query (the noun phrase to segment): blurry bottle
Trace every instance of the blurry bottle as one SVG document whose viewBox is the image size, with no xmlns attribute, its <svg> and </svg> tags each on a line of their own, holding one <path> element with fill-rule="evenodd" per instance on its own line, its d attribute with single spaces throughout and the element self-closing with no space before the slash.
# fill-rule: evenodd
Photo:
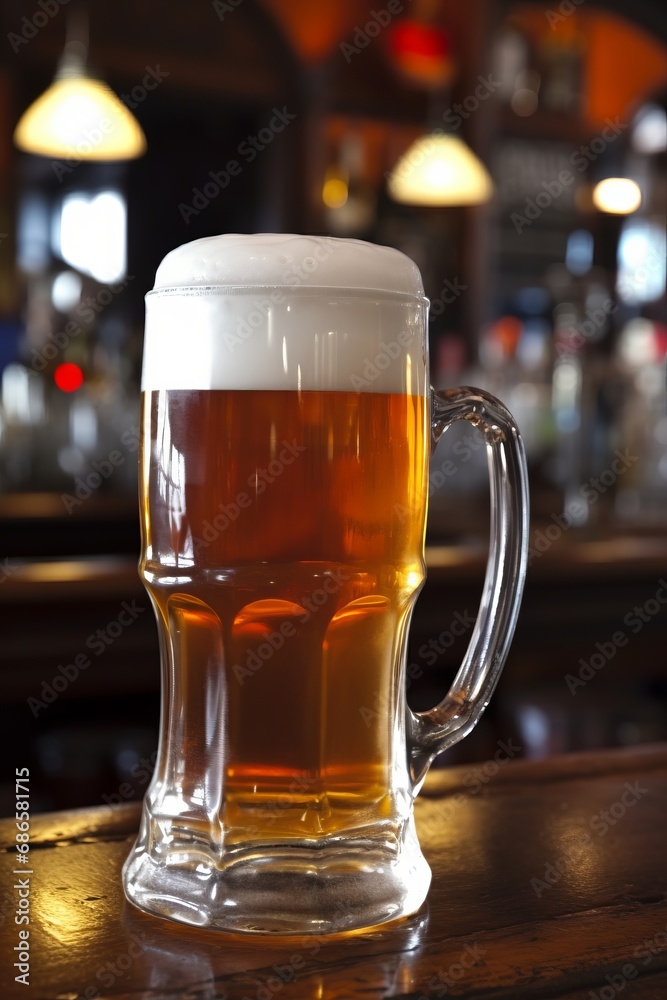
<svg viewBox="0 0 667 1000">
<path fill-rule="evenodd" d="M 562 114 L 579 115 L 582 109 L 584 54 L 584 39 L 577 27 L 575 18 L 569 17 L 554 23 L 551 28 L 543 33 L 537 51 L 539 70 L 542 80 L 540 95 L 540 104 L 546 111 Z"/>
<path fill-rule="evenodd" d="M 529 117 L 537 111 L 539 100 L 538 96 L 541 84 L 541 76 L 535 65 L 532 47 L 526 34 L 516 25 L 509 23 L 502 30 L 496 43 L 494 53 L 494 78 L 500 82 L 496 90 L 501 101 L 510 107 L 514 113 L 521 117 Z"/>
<path fill-rule="evenodd" d="M 585 450 L 586 434 L 585 407 L 586 397 L 582 346 L 572 338 L 576 330 L 574 314 L 562 309 L 555 314 L 554 341 L 555 354 L 552 377 L 552 404 L 557 440 L 554 462 L 554 469 L 558 482 L 562 489 L 562 511 L 576 527 L 586 524 L 589 518 L 589 502 L 582 487 L 588 471 Z"/>
<path fill-rule="evenodd" d="M 664 522 L 667 517 L 667 391 L 665 383 L 665 358 L 667 351 L 667 328 L 647 319 L 637 318 L 627 323 L 619 337 L 616 352 L 616 362 L 623 379 L 623 395 L 620 401 L 614 441 L 615 447 L 627 456 L 626 469 L 616 484 L 615 513 L 625 520 Z"/>
<path fill-rule="evenodd" d="M 529 62 L 529 45 L 526 36 L 515 25 L 507 24 L 501 31 L 495 44 L 494 51 L 494 69 L 493 76 L 499 83 L 497 93 L 501 101 L 505 104 L 510 105 L 518 86 L 528 70 Z"/>
<path fill-rule="evenodd" d="M 373 185 L 369 183 L 366 177 L 365 148 L 363 137 L 359 132 L 350 131 L 342 139 L 335 162 L 327 169 L 323 183 L 322 196 L 325 208 L 325 225 L 334 235 L 358 237 L 368 233 L 374 224 L 376 207 L 376 194 Z"/>
</svg>

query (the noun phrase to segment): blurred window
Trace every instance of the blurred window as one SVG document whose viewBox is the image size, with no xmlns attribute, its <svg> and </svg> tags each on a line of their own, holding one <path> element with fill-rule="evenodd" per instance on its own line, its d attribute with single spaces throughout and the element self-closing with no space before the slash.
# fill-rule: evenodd
<svg viewBox="0 0 667 1000">
<path fill-rule="evenodd" d="M 89 275 L 102 283 L 113 283 L 121 279 L 126 273 L 126 201 L 118 191 L 107 190 L 95 194 L 73 193 L 65 195 L 61 204 L 60 213 L 56 216 L 53 234 L 53 252 L 81 272 Z"/>
<path fill-rule="evenodd" d="M 618 267 L 616 288 L 621 299 L 629 305 L 638 305 L 659 299 L 665 293 L 667 244 L 664 223 L 641 219 L 627 219 L 623 224 L 618 247 Z"/>
</svg>

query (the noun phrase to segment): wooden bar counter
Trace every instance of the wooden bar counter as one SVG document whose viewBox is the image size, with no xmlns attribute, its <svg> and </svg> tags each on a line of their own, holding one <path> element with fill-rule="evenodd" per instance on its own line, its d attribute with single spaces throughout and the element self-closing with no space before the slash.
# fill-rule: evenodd
<svg viewBox="0 0 667 1000">
<path fill-rule="evenodd" d="M 0 822 L 1 882 L 0 998 L 28 997 L 32 1000 L 81 1000 L 100 996 L 117 1000 L 334 1000 L 371 1000 L 388 997 L 430 1000 L 446 996 L 502 1000 L 667 998 L 667 745 L 651 745 L 620 751 L 603 751 L 532 762 L 511 762 L 501 745 L 494 761 L 433 772 L 415 806 L 420 838 L 434 875 L 427 903 L 413 918 L 367 932 L 333 938 L 266 938 L 201 931 L 147 916 L 124 901 L 120 880 L 121 867 L 136 834 L 140 807 L 135 804 L 34 816 L 31 826 L 29 865 L 17 863 L 14 819 Z M 29 987 L 14 981 L 20 926 L 14 922 L 20 894 L 14 886 L 29 879 Z"/>
</svg>

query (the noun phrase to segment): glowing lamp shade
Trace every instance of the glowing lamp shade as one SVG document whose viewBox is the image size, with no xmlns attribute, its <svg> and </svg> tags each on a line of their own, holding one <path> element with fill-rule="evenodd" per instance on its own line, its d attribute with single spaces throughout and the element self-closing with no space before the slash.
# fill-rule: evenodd
<svg viewBox="0 0 667 1000">
<path fill-rule="evenodd" d="M 107 85 L 84 75 L 68 75 L 57 79 L 26 111 L 19 121 L 14 134 L 14 143 L 24 151 L 42 156 L 61 157 L 75 157 L 87 160 L 107 161 L 131 159 L 142 156 L 146 149 L 145 136 L 138 122 Z"/>
<path fill-rule="evenodd" d="M 642 198 L 640 189 L 636 182 L 628 178 L 608 178 L 598 183 L 593 191 L 593 201 L 596 208 L 603 212 L 613 214 L 629 214 L 635 211 L 641 204 Z"/>
<path fill-rule="evenodd" d="M 490 199 L 493 193 L 493 184 L 485 167 L 472 151 L 457 135 L 426 135 L 415 141 L 399 161 L 392 172 L 388 182 L 389 193 L 394 200 L 407 204 L 427 206 L 450 206 L 482 204 Z"/>
</svg>

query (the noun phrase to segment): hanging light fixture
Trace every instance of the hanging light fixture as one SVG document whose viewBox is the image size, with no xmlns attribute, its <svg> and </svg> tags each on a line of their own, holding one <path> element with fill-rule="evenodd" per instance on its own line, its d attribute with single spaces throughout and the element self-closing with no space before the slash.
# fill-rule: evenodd
<svg viewBox="0 0 667 1000">
<path fill-rule="evenodd" d="M 72 17 L 68 23 L 68 39 L 59 63 L 54 82 L 23 114 L 14 131 L 14 142 L 19 149 L 35 155 L 86 160 L 107 161 L 133 159 L 143 155 L 146 149 L 146 140 L 140 125 L 128 109 L 105 83 L 92 77 L 87 70 L 88 38 L 87 25 L 83 19 L 76 21 Z"/>
<path fill-rule="evenodd" d="M 394 200 L 408 204 L 426 206 L 457 206 L 482 204 L 489 200 L 493 193 L 493 185 L 488 172 L 481 161 L 460 137 L 452 134 L 433 134 L 424 135 L 415 141 L 397 163 L 388 180 L 388 190 Z"/>
<path fill-rule="evenodd" d="M 439 127 L 432 132 L 424 134 L 413 143 L 399 160 L 388 177 L 388 192 L 394 200 L 407 204 L 423 206 L 458 206 L 483 204 L 493 195 L 493 186 L 488 172 L 480 160 L 460 137 Z M 446 100 L 456 61 L 448 33 L 439 25 L 440 5 L 433 0 L 416 0 L 409 16 L 397 22 L 392 29 L 390 51 L 395 65 L 416 84 L 431 92 L 432 111 Z M 433 114 L 432 118 L 443 122 L 447 117 Z"/>
</svg>

